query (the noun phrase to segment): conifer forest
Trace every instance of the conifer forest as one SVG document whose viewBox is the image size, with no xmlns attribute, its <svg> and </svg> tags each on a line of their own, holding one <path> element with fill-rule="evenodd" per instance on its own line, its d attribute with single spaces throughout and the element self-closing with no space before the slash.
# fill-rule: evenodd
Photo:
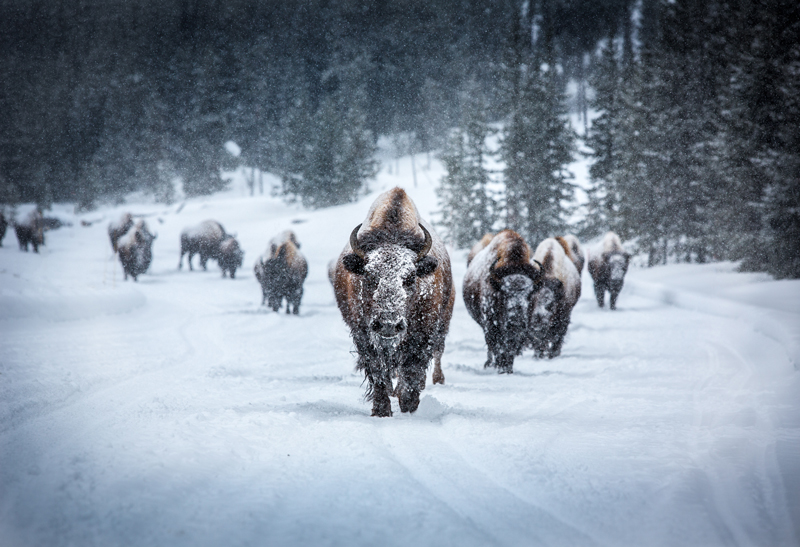
<svg viewBox="0 0 800 547">
<path fill-rule="evenodd" d="M 313 209 L 349 202 L 363 195 L 377 169 L 375 153 L 379 137 L 405 137 L 406 153 L 436 153 L 448 168 L 440 189 L 441 225 L 450 242 L 465 248 L 487 231 L 511 226 L 533 242 L 566 230 L 588 239 L 612 229 L 636 245 L 649 264 L 737 260 L 745 270 L 767 271 L 778 277 L 800 277 L 800 4 L 792 0 L 446 0 L 267 0 L 256 2 L 241 0 L 5 0 L 0 6 L 0 202 L 4 204 L 72 202 L 80 209 L 121 201 L 129 192 L 144 192 L 165 203 L 175 199 L 173 180 L 180 176 L 186 196 L 210 194 L 226 186 L 220 171 L 238 163 L 279 175 L 284 196 Z M 590 157 L 590 184 L 581 203 L 568 165 L 580 157 Z M 242 154 L 234 159 L 223 146 L 230 140 L 238 144 Z"/>
</svg>

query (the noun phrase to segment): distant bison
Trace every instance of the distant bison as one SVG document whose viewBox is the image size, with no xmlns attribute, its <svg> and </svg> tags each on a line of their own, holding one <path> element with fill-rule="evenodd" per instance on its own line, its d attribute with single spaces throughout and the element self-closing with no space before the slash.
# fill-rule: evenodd
<svg viewBox="0 0 800 547">
<path fill-rule="evenodd" d="M 279 310 L 284 299 L 286 300 L 286 313 L 298 314 L 303 292 L 303 284 L 308 272 L 308 266 L 305 259 L 298 249 L 299 244 L 294 233 L 290 231 L 286 231 L 271 240 L 268 251 L 257 260 L 254 269 L 255 275 L 262 288 L 262 304 L 266 303 L 275 311 Z"/>
<path fill-rule="evenodd" d="M 243 262 L 244 251 L 240 247 L 238 241 L 233 237 L 229 236 L 221 242 L 218 263 L 222 271 L 222 277 L 226 277 L 226 271 L 232 280 L 235 276 L 236 269 L 242 266 Z"/>
<path fill-rule="evenodd" d="M 618 235 L 609 231 L 604 237 L 598 248 L 591 250 L 589 258 L 588 270 L 594 282 L 595 293 L 598 304 L 602 309 L 604 304 L 606 290 L 610 293 L 610 309 L 616 309 L 616 300 L 623 286 L 625 275 L 627 271 L 631 255 L 623 250 L 622 244 Z"/>
<path fill-rule="evenodd" d="M 565 248 L 559 240 L 548 238 L 541 242 L 534 253 L 534 263 L 541 265 L 542 278 L 541 287 L 534 296 L 532 311 L 530 343 L 537 357 L 557 357 L 560 353 L 571 318 L 571 312 L 580 296 L 581 289 L 580 276 L 575 266 L 568 256 Z"/>
<path fill-rule="evenodd" d="M 472 317 L 483 329 L 488 351 L 485 367 L 496 367 L 499 373 L 512 373 L 514 358 L 520 354 L 528 340 L 532 306 L 535 294 L 541 283 L 542 273 L 538 265 L 531 264 L 530 248 L 519 234 L 511 230 L 503 230 L 493 237 L 487 245 L 474 256 L 469 265 L 464 280 L 463 295 L 467 309 Z"/>
<path fill-rule="evenodd" d="M 420 392 L 425 387 L 427 366 L 434 360 L 433 383 L 442 383 L 441 358 L 452 313 L 455 295 L 449 257 L 442 241 L 420 216 L 414 204 L 403 189 L 395 188 L 380 195 L 372 205 L 364 222 L 353 229 L 348 243 L 338 259 L 335 272 L 335 296 L 343 318 L 349 328 L 358 353 L 357 369 L 363 371 L 369 384 L 367 396 L 373 403 L 372 416 L 392 416 L 390 395 L 397 395 L 401 412 L 413 412 L 418 408 Z M 393 377 L 398 379 L 397 387 L 393 390 Z"/>
<path fill-rule="evenodd" d="M 146 272 L 151 264 L 152 256 L 152 244 L 157 235 L 149 232 L 147 225 L 142 219 L 123 236 L 117 241 L 117 252 L 124 271 L 124 278 L 126 281 L 129 275 L 136 281 L 138 276 Z"/>
<path fill-rule="evenodd" d="M 188 261 L 189 269 L 193 271 L 192 259 L 195 254 L 200 254 L 200 264 L 205 271 L 207 268 L 207 260 L 212 259 L 218 262 L 223 271 L 223 278 L 227 270 L 231 272 L 231 278 L 234 277 L 236 267 L 241 266 L 243 254 L 233 235 L 227 234 L 219 222 L 212 220 L 207 220 L 196 226 L 187 228 L 182 231 L 180 237 L 181 252 L 178 268 L 182 268 L 183 255 L 188 254 Z"/>
<path fill-rule="evenodd" d="M 134 225 L 132 214 L 127 212 L 122 215 L 118 221 L 109 223 L 108 232 L 113 251 L 116 253 L 118 249 L 117 245 L 120 238 L 122 238 Z"/>
<path fill-rule="evenodd" d="M 32 245 L 34 252 L 38 253 L 38 247 L 45 244 L 44 233 L 44 224 L 42 214 L 37 210 L 33 210 L 21 221 L 15 221 L 14 226 L 16 235 L 21 250 L 28 251 L 28 244 Z"/>
<path fill-rule="evenodd" d="M 8 223 L 2 210 L 0 210 L 0 246 L 2 246 L 2 241 L 5 235 L 7 229 Z"/>
</svg>

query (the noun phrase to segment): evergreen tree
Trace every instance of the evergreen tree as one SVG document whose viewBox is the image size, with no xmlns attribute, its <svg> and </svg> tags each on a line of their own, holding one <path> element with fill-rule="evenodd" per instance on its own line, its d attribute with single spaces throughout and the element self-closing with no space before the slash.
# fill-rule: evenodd
<svg viewBox="0 0 800 547">
<path fill-rule="evenodd" d="M 282 174 L 283 190 L 289 199 L 300 199 L 305 207 L 325 207 L 354 201 L 368 190 L 366 182 L 377 174 L 377 162 L 374 158 L 376 148 L 371 134 L 366 128 L 366 119 L 357 104 L 346 103 L 343 94 L 335 93 L 322 100 L 316 113 L 310 116 L 303 102 L 299 102 L 293 116 L 287 121 L 288 127 L 285 155 L 288 168 Z"/>
<path fill-rule="evenodd" d="M 440 224 L 445 228 L 446 236 L 458 247 L 463 248 L 471 246 L 486 233 L 492 231 L 496 216 L 496 205 L 489 191 L 490 173 L 485 164 L 492 154 L 487 145 L 487 137 L 492 133 L 486 121 L 486 112 L 482 101 L 474 95 L 469 99 L 465 99 L 465 113 L 460 127 L 453 131 L 445 149 L 440 156 L 447 170 L 447 174 L 442 180 L 438 191 L 442 217 Z"/>
<path fill-rule="evenodd" d="M 575 135 L 569 124 L 567 116 L 566 100 L 556 68 L 551 25 L 553 16 L 543 4 L 543 36 L 534 55 L 531 68 L 525 72 L 518 96 L 512 103 L 514 107 L 505 126 L 501 147 L 501 154 L 505 164 L 503 176 L 505 182 L 507 226 L 519 232 L 534 246 L 543 239 L 563 233 L 566 227 L 564 204 L 573 196 L 572 175 L 566 168 L 573 158 Z"/>
<path fill-rule="evenodd" d="M 620 94 L 623 83 L 615 42 L 616 32 L 612 32 L 601 47 L 598 61 L 589 82 L 595 92 L 591 106 L 600 113 L 593 121 L 587 133 L 586 144 L 592 151 L 590 155 L 595 160 L 589 169 L 592 186 L 588 191 L 588 200 L 585 220 L 581 223 L 580 237 L 589 239 L 597 236 L 609 228 L 616 219 L 619 209 L 619 189 L 614 186 L 615 179 L 612 175 L 617 167 L 619 152 L 621 104 Z"/>
</svg>

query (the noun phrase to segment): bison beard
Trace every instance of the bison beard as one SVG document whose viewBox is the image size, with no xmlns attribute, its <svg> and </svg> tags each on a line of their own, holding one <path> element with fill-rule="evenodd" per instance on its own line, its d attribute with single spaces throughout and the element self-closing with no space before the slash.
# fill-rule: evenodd
<svg viewBox="0 0 800 547">
<path fill-rule="evenodd" d="M 358 351 L 357 369 L 364 372 L 368 385 L 366 397 L 373 402 L 372 416 L 392 416 L 390 395 L 397 395 L 401 412 L 413 412 L 418 408 L 420 391 L 424 389 L 428 364 L 433 358 L 436 362 L 434 382 L 443 382 L 439 364 L 452 309 L 453 293 L 448 261 L 445 269 L 439 259 L 431 253 L 432 235 L 420 224 L 424 239 L 411 230 L 387 230 L 375 228 L 357 236 L 360 225 L 352 232 L 350 241 L 352 252 L 344 252 L 337 266 L 335 287 L 338 303 Z M 393 378 L 397 378 L 397 388 L 392 390 Z"/>
</svg>

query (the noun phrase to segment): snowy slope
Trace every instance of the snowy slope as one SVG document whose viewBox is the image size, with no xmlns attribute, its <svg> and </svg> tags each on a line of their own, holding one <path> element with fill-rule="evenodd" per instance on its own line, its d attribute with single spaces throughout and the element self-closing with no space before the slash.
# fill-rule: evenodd
<svg viewBox="0 0 800 547">
<path fill-rule="evenodd" d="M 672 266 L 650 270 L 631 269 L 616 312 L 597 309 L 587 275 L 561 357 L 553 360 L 517 359 L 513 376 L 483 370 L 486 349 L 480 328 L 469 318 L 460 296 L 467 251 L 450 252 L 459 294 L 443 361 L 446 385 L 426 387 L 418 413 L 387 418 L 371 418 L 360 375 L 355 374 L 352 343 L 338 313 L 325 271 L 378 192 L 397 183 L 405 187 L 428 218 L 436 208 L 435 185 L 443 171 L 420 155 L 415 189 L 407 157 L 381 173 L 370 198 L 345 206 L 310 212 L 269 197 L 246 197 L 239 186 L 224 195 L 188 202 L 183 208 L 148 205 L 104 209 L 81 217 L 102 222 L 50 232 L 42 255 L 19 253 L 12 233 L 0 249 L 0 546 L 77 545 L 459 545 L 797 545 L 800 532 L 800 379 L 793 338 L 800 330 L 800 283 L 733 273 L 731 266 Z M 296 232 L 311 268 L 299 317 L 267 312 L 251 267 L 272 236 L 289 227 Z M 241 241 L 246 264 L 235 280 L 223 279 L 213 262 L 207 272 L 177 270 L 180 229 L 208 218 L 217 219 Z M 137 283 L 125 282 L 111 254 L 105 226 L 127 208 L 144 215 L 157 234 L 151 271 Z M 780 324 L 783 336 L 764 328 Z"/>
</svg>

